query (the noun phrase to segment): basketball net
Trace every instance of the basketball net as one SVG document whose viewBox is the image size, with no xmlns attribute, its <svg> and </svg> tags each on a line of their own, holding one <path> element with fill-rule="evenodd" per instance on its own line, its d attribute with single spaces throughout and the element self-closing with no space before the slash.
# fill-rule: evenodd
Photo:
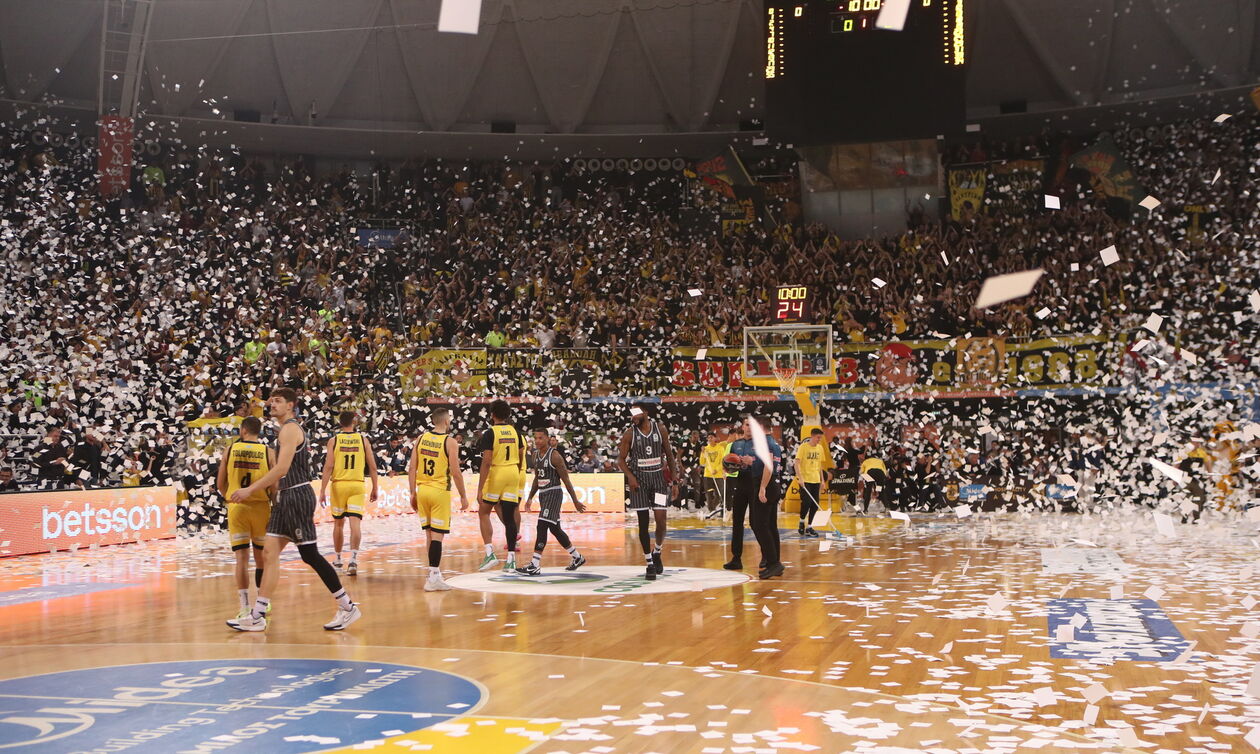
<svg viewBox="0 0 1260 754">
<path fill-rule="evenodd" d="M 777 381 L 782 392 L 789 394 L 795 394 L 797 387 L 797 382 L 798 368 L 791 366 L 773 367 L 773 373 Z"/>
</svg>

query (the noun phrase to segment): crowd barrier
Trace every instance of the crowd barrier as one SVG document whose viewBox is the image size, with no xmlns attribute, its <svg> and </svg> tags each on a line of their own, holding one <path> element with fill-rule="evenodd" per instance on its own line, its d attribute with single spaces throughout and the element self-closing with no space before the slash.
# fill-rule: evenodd
<svg viewBox="0 0 1260 754">
<path fill-rule="evenodd" d="M 620 473 L 571 473 L 570 478 L 580 499 L 587 508 L 587 512 L 623 512 L 625 507 L 624 476 Z M 411 513 L 410 499 L 407 476 L 380 476 L 378 500 L 374 503 L 365 499 L 365 518 Z M 476 510 L 476 495 L 479 474 L 465 473 L 464 477 L 470 510 Z M 332 520 L 330 508 L 320 506 L 316 513 L 316 522 L 320 523 Z M 566 491 L 563 512 L 577 512 Z M 452 488 L 452 510 L 459 510 L 459 494 Z M 527 494 L 534 477 L 528 473 L 522 494 Z M 366 487 L 370 493 L 370 479 Z"/>
<path fill-rule="evenodd" d="M 0 556 L 13 556 L 176 537 L 177 518 L 176 490 L 173 486 L 162 486 L 8 493 L 0 496 Z"/>
</svg>

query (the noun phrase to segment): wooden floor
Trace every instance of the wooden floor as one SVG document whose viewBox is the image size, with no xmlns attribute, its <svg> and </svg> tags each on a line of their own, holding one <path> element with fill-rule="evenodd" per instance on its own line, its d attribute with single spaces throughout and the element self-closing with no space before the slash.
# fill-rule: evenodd
<svg viewBox="0 0 1260 754">
<path fill-rule="evenodd" d="M 1244 737 L 1260 725 L 1260 700 L 1245 694 L 1260 652 L 1252 589 L 1257 548 L 1254 526 L 1215 520 L 1159 540 L 1149 514 L 1096 519 L 1073 515 L 984 514 L 967 518 L 841 519 L 841 541 L 799 540 L 784 516 L 784 578 L 733 582 L 721 566 L 728 554 L 720 523 L 675 517 L 665 550 L 666 578 L 650 586 L 638 576 L 600 578 L 612 566 L 642 566 L 637 540 L 619 515 L 570 516 L 567 528 L 590 563 L 573 579 L 559 546 L 549 546 L 541 584 L 498 574 L 471 576 L 481 552 L 475 516 L 458 516 L 443 559 L 447 579 L 475 587 L 426 594 L 422 535 L 410 516 L 367 520 L 360 574 L 345 580 L 366 616 L 345 633 L 323 632 L 334 603 L 301 561 L 287 560 L 267 633 L 237 634 L 223 625 L 237 610 L 225 535 L 4 560 L 0 617 L 0 747 L 13 751 L 259 751 L 692 752 L 793 751 L 931 752 L 1058 750 L 1209 752 L 1254 750 Z M 1052 657 L 1051 612 L 1081 622 L 1069 659 Z M 1093 622 L 1116 604 L 1145 616 L 1090 640 Z M 1089 572 L 1054 574 L 1043 565 L 1044 548 L 1068 548 L 1067 558 Z M 1120 650 L 1154 654 L 1159 660 L 1116 658 Z M 755 567 L 758 551 L 749 534 L 744 560 Z M 527 550 L 534 517 L 526 515 Z"/>
</svg>

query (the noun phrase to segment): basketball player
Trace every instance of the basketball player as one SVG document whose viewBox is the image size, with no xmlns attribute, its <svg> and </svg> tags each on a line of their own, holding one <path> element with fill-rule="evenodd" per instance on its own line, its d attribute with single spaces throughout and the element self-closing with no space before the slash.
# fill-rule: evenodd
<svg viewBox="0 0 1260 754">
<path fill-rule="evenodd" d="M 670 485 L 665 472 L 677 478 L 675 457 L 664 427 L 652 419 L 648 412 L 650 405 L 639 404 L 631 408 L 632 426 L 626 430 L 621 438 L 618 465 L 625 475 L 630 492 L 630 500 L 626 509 L 636 511 L 638 519 L 639 537 L 646 561 L 645 580 L 655 580 L 663 571 L 661 550 L 666 534 L 667 506 L 670 494 Z M 649 511 L 655 515 L 655 545 L 653 548 L 648 529 Z"/>
<path fill-rule="evenodd" d="M 504 525 L 508 551 L 505 570 L 516 570 L 517 533 L 520 522 L 517 516 L 524 465 L 524 442 L 516 428 L 510 424 L 511 411 L 508 403 L 500 399 L 490 404 L 491 426 L 483 435 L 477 447 L 482 456 L 478 483 L 479 521 L 486 554 L 478 570 L 485 571 L 499 563 L 492 544 L 492 526 L 489 513 L 496 511 Z"/>
<path fill-rule="evenodd" d="M 822 444 L 825 434 L 821 428 L 815 427 L 811 432 L 809 440 L 798 446 L 794 462 L 796 476 L 800 493 L 800 520 L 798 526 L 798 534 L 805 537 L 820 537 L 819 533 L 812 528 L 812 521 L 820 506 L 821 485 L 823 480 L 823 460 L 824 448 Z"/>
<path fill-rule="evenodd" d="M 263 575 L 254 607 L 245 617 L 227 621 L 228 626 L 238 631 L 264 631 L 267 626 L 266 614 L 279 578 L 279 556 L 290 541 L 296 545 L 303 561 L 317 573 L 337 603 L 338 609 L 332 621 L 324 625 L 325 630 L 342 631 L 361 617 L 360 608 L 350 598 L 342 586 L 336 571 L 318 551 L 313 517 L 317 500 L 313 489 L 309 455 L 305 433 L 295 415 L 297 396 L 291 388 L 279 388 L 273 391 L 267 402 L 272 418 L 280 423 L 277 460 L 267 473 L 244 488 L 233 493 L 229 502 L 240 503 L 278 483 L 279 491 L 269 517 L 264 553 Z"/>
<path fill-rule="evenodd" d="M 432 429 L 422 434 L 415 443 L 409 465 L 409 484 L 411 491 L 411 506 L 421 519 L 427 534 L 429 572 L 424 591 L 444 591 L 452 589 L 442 578 L 440 567 L 444 536 L 450 531 L 451 509 L 450 492 L 452 481 L 460 497 L 461 511 L 469 509 L 459 455 L 459 443 L 448 434 L 452 416 L 448 409 L 438 408 L 432 414 Z"/>
<path fill-rule="evenodd" d="M 341 556 L 344 540 L 344 525 L 347 518 L 350 523 L 350 558 L 346 574 L 353 576 L 357 574 L 357 557 L 361 541 L 361 525 L 364 508 L 365 488 L 364 477 L 365 471 L 370 475 L 372 483 L 370 501 L 375 503 L 378 497 L 379 479 L 373 449 L 365 436 L 356 430 L 357 417 L 354 411 L 344 411 L 339 416 L 340 432 L 328 441 L 321 481 L 320 500 L 327 502 L 330 482 L 332 487 L 331 512 L 334 519 L 333 536 L 335 555 L 334 568 L 341 570 Z"/>
<path fill-rule="evenodd" d="M 261 586 L 263 572 L 263 554 L 267 523 L 275 490 L 274 486 L 257 492 L 241 503 L 228 502 L 228 528 L 231 546 L 235 559 L 235 580 L 240 602 L 237 618 L 245 617 L 250 609 L 248 567 L 251 544 L 255 566 L 255 587 Z M 226 501 L 237 491 L 249 486 L 253 480 L 264 476 L 276 462 L 275 451 L 258 440 L 262 421 L 251 416 L 243 419 L 239 429 L 239 440 L 232 442 L 225 450 L 219 464 L 216 488 Z"/>
<path fill-rule="evenodd" d="M 563 502 L 563 492 L 561 485 L 567 490 L 578 512 L 585 512 L 585 506 L 579 499 L 573 487 L 565 461 L 557 449 L 550 444 L 550 437 L 546 428 L 534 429 L 534 441 L 533 464 L 535 476 L 524 507 L 528 513 L 536 493 L 539 499 L 540 507 L 533 555 L 528 565 L 517 569 L 520 574 L 534 576 L 541 575 L 541 558 L 547 542 L 548 532 L 554 534 L 556 541 L 567 550 L 571 559 L 566 571 L 574 571 L 587 561 L 574 546 L 560 525 L 560 515 Z"/>
</svg>

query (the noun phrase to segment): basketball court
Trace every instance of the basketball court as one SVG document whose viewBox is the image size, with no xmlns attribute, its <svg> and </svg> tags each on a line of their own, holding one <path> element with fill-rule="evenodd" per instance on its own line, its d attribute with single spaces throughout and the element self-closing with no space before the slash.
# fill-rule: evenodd
<svg viewBox="0 0 1260 754">
<path fill-rule="evenodd" d="M 644 582 L 633 532 L 616 513 L 572 517 L 571 532 L 590 564 L 570 573 L 552 552 L 540 578 L 474 570 L 481 552 L 473 514 L 457 516 L 446 565 L 453 591 L 423 593 L 424 553 L 419 529 L 407 515 L 369 520 L 359 576 L 347 580 L 366 617 L 345 633 L 320 629 L 332 607 L 301 562 L 287 561 L 271 624 L 265 634 L 236 634 L 223 625 L 234 609 L 230 556 L 214 537 L 108 547 L 96 550 L 0 560 L 7 587 L 1 594 L 0 746 L 17 751 L 659 751 L 1017 751 L 1022 749 L 1125 751 L 1237 751 L 1260 714 L 1244 694 L 1259 647 L 1249 613 L 1254 534 L 1222 524 L 1177 528 L 1173 538 L 1158 540 L 1150 519 L 1103 523 L 1078 516 L 986 514 L 893 520 L 843 517 L 822 541 L 797 539 L 793 520 L 781 519 L 786 576 L 768 581 L 723 570 L 726 534 L 719 520 L 674 517 L 661 580 Z"/>
</svg>

